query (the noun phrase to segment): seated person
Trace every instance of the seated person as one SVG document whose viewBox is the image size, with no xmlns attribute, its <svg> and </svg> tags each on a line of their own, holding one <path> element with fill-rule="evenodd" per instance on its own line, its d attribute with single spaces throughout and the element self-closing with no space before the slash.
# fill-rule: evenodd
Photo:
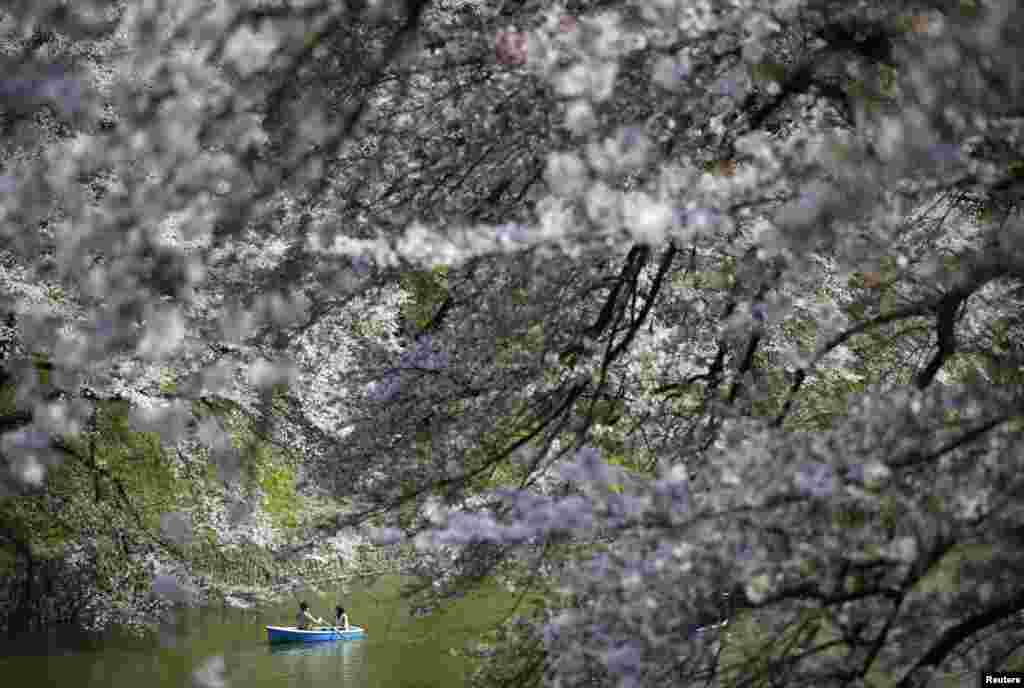
<svg viewBox="0 0 1024 688">
<path fill-rule="evenodd" d="M 323 619 L 314 617 L 309 611 L 309 606 L 304 600 L 300 604 L 300 610 L 297 615 L 296 620 L 296 627 L 301 630 L 308 630 L 315 624 L 322 624 L 324 623 Z"/>
<path fill-rule="evenodd" d="M 336 623 L 335 625 L 343 630 L 349 630 L 350 628 L 348 616 L 345 610 L 342 606 L 336 606 Z"/>
</svg>

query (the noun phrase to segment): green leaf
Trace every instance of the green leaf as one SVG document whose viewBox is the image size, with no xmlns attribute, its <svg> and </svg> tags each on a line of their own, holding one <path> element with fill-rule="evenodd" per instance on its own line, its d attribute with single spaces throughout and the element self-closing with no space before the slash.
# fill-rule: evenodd
<svg viewBox="0 0 1024 688">
<path fill-rule="evenodd" d="M 896 91 L 897 75 L 896 69 L 891 66 L 882 64 L 879 68 L 879 83 L 882 93 L 888 96 L 894 96 Z"/>
<path fill-rule="evenodd" d="M 431 322 L 437 310 L 448 295 L 447 276 L 447 267 L 438 267 L 431 270 L 414 270 L 403 274 L 400 279 L 400 284 L 409 297 L 400 307 L 400 313 L 405 320 L 415 325 L 418 330 L 426 328 Z"/>
<path fill-rule="evenodd" d="M 784 82 L 786 75 L 786 69 L 785 65 L 775 62 L 768 61 L 756 64 L 751 67 L 751 76 L 755 81 L 768 82 Z"/>
</svg>

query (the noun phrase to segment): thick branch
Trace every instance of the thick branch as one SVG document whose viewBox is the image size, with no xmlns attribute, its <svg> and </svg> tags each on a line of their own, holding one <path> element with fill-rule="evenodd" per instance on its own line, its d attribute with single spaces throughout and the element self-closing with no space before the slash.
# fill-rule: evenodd
<svg viewBox="0 0 1024 688">
<path fill-rule="evenodd" d="M 906 469 L 937 460 L 952 451 L 981 437 L 997 427 L 1009 421 L 1011 415 L 1001 415 L 987 421 L 945 444 L 933 452 L 926 454 L 915 451 L 902 458 L 889 463 L 891 467 L 897 469 Z"/>
<path fill-rule="evenodd" d="M 624 287 L 628 285 L 632 288 L 641 269 L 650 256 L 650 248 L 644 245 L 636 245 L 631 249 L 616 281 L 596 321 L 586 330 L 585 335 L 593 340 L 599 337 L 607 328 L 611 322 L 619 304 L 619 297 Z"/>
<path fill-rule="evenodd" d="M 631 248 L 606 300 L 595 322 L 583 332 L 583 336 L 588 339 L 595 340 L 601 336 L 612 323 L 618 313 L 620 318 L 623 311 L 623 305 L 620 298 L 624 288 L 628 289 L 630 294 L 636 287 L 636 281 L 640 271 L 646 263 L 650 255 L 650 247 L 638 244 Z M 572 356 L 581 354 L 585 351 L 583 343 L 577 341 L 569 346 L 562 352 L 562 356 Z"/>
<path fill-rule="evenodd" d="M 959 291 L 955 291 L 948 294 L 941 300 L 936 309 L 936 328 L 938 349 L 924 369 L 919 372 L 915 379 L 915 385 L 922 390 L 928 387 L 947 359 L 956 352 L 955 326 L 956 312 L 970 294 Z"/>
<path fill-rule="evenodd" d="M 773 427 L 780 427 L 791 410 L 796 396 L 807 377 L 816 367 L 821 360 L 833 350 L 854 336 L 875 328 L 879 326 L 907 318 L 926 315 L 932 307 L 928 304 L 918 304 L 894 311 L 860 323 L 836 335 L 818 350 L 809 364 L 797 370 L 787 398 L 780 413 L 773 422 Z"/>
<path fill-rule="evenodd" d="M 756 351 L 762 339 L 761 332 L 754 332 L 749 338 L 747 347 L 743 358 L 737 371 L 737 378 L 732 385 L 728 397 L 728 404 L 734 403 L 737 398 L 742 387 L 742 376 L 752 370 Z"/>
<path fill-rule="evenodd" d="M 663 284 L 664 279 L 670 268 L 678 250 L 674 243 L 671 243 L 668 249 L 664 252 L 654 279 L 640 312 L 631 325 L 626 335 L 615 347 L 611 352 L 610 356 L 613 361 L 627 350 L 637 332 L 646 321 Z"/>
<path fill-rule="evenodd" d="M 895 688 L 911 688 L 914 675 L 921 670 L 928 668 L 937 668 L 957 646 L 975 634 L 991 626 L 1024 610 L 1024 590 L 998 604 L 991 607 L 980 613 L 970 617 L 946 630 L 932 646 L 904 676 Z"/>
</svg>

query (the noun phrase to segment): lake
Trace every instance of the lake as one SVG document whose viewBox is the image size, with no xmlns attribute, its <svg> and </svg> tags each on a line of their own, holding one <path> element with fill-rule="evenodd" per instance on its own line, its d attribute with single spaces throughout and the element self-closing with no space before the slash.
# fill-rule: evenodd
<svg viewBox="0 0 1024 688">
<path fill-rule="evenodd" d="M 0 672 L 6 685 L 51 685 L 106 688 L 177 688 L 193 685 L 195 669 L 205 666 L 209 669 L 207 687 L 217 686 L 218 675 L 227 679 L 218 685 L 257 688 L 341 686 L 364 688 L 448 688 L 461 685 L 474 663 L 460 651 L 514 610 L 517 597 L 497 589 L 471 593 L 453 603 L 447 611 L 414 618 L 408 604 L 398 598 L 399 579 L 394 576 L 381 579 L 372 586 L 350 587 L 347 594 L 304 593 L 258 611 L 223 608 L 185 609 L 155 636 L 142 639 L 115 631 L 91 637 L 59 630 L 41 634 L 23 635 L 5 643 L 0 660 Z M 308 600 L 315 615 L 331 619 L 337 602 L 346 607 L 351 623 L 366 628 L 365 639 L 309 644 L 269 645 L 266 639 L 265 625 L 293 625 L 299 599 Z"/>
</svg>

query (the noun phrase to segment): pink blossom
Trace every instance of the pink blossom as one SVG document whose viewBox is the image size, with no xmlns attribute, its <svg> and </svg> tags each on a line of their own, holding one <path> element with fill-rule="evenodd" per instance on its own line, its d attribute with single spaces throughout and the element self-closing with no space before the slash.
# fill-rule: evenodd
<svg viewBox="0 0 1024 688">
<path fill-rule="evenodd" d="M 526 33 L 510 30 L 499 31 L 496 40 L 495 48 L 497 61 L 502 64 L 510 66 L 520 66 L 526 63 L 527 55 L 527 47 L 528 39 Z"/>
</svg>

